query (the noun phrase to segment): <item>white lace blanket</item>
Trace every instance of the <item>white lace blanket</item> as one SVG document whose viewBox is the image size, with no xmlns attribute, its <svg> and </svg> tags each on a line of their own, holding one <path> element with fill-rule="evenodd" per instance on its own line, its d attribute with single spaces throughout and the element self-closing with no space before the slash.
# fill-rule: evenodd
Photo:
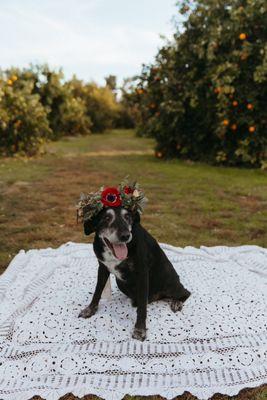
<svg viewBox="0 0 267 400">
<path fill-rule="evenodd" d="M 0 280 L 0 398 L 6 400 L 26 400 L 37 394 L 46 399 L 55 400 L 69 392 L 81 397 L 86 394 L 96 394 L 105 399 L 121 399 L 125 394 L 138 395 L 159 394 L 170 399 L 188 390 L 200 399 L 206 399 L 217 392 L 232 395 L 247 387 L 254 387 L 267 382 L 266 343 L 267 330 L 266 323 L 266 287 L 264 283 L 267 271 L 267 250 L 256 246 L 246 246 L 233 248 L 219 247 L 197 249 L 192 247 L 178 248 L 162 244 L 163 248 L 179 273 L 182 283 L 193 293 L 180 313 L 172 313 L 167 302 L 159 301 L 148 306 L 148 339 L 142 343 L 130 338 L 137 313 L 128 300 L 117 288 L 112 280 L 112 300 L 101 300 L 97 314 L 90 319 L 78 319 L 79 312 L 90 301 L 96 282 L 97 264 L 91 245 L 68 243 L 57 249 L 22 251 L 16 256 Z"/>
</svg>

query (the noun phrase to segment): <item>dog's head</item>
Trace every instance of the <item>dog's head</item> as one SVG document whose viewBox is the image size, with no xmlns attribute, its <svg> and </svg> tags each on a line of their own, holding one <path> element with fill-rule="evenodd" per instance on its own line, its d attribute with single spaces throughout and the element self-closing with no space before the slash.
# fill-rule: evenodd
<svg viewBox="0 0 267 400">
<path fill-rule="evenodd" d="M 140 222 L 140 214 L 137 212 L 134 213 L 122 207 L 106 207 L 92 219 L 84 222 L 84 231 L 87 236 L 93 232 L 95 232 L 99 236 L 106 246 L 108 246 L 116 258 L 123 260 L 127 257 L 127 245 L 132 239 L 132 228 L 134 224 Z"/>
</svg>

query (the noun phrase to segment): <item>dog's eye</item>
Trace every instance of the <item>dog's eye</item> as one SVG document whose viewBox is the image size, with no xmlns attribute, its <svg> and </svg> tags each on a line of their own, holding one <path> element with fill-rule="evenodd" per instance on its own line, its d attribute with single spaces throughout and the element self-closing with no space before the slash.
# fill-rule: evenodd
<svg viewBox="0 0 267 400">
<path fill-rule="evenodd" d="M 110 215 L 106 215 L 104 218 L 104 219 L 106 222 L 110 222 L 111 220 L 111 216 Z"/>
<path fill-rule="evenodd" d="M 126 216 L 124 216 L 127 221 L 131 220 L 130 219 L 130 214 L 128 213 L 126 214 L 124 215 Z"/>
</svg>

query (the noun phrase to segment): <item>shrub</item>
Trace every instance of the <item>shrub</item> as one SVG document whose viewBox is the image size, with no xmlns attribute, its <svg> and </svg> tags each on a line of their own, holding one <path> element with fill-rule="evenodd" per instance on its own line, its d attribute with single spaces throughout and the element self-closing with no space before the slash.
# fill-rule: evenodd
<svg viewBox="0 0 267 400">
<path fill-rule="evenodd" d="M 58 132 L 60 132 L 62 136 L 66 134 L 74 136 L 77 135 L 85 135 L 90 133 L 91 131 L 90 129 L 92 125 L 90 118 L 86 112 L 86 107 L 84 102 L 81 98 L 69 96 L 64 101 L 60 106 L 59 111 L 60 120 L 58 124 Z"/>
<path fill-rule="evenodd" d="M 134 128 L 139 121 L 140 123 L 139 109 L 134 90 L 134 80 L 129 78 L 125 79 L 121 88 L 121 97 L 119 105 L 119 109 L 118 116 L 116 122 L 116 127 L 121 128 Z"/>
<path fill-rule="evenodd" d="M 144 67 L 135 90 L 135 102 L 139 105 L 140 121 L 138 129 L 140 133 L 156 137 L 158 155 L 168 157 L 183 157 L 195 160 L 202 160 L 230 165 L 262 166 L 266 158 L 267 72 L 267 27 L 266 23 L 267 13 L 264 0 L 252 0 L 248 2 L 237 0 L 232 1 L 212 0 L 198 0 L 194 2 L 184 2 L 180 7 L 180 12 L 184 14 L 185 21 L 182 33 L 178 32 L 174 35 L 174 41 L 163 46 L 157 55 L 154 65 Z"/>
<path fill-rule="evenodd" d="M 56 71 L 51 69 L 46 65 L 32 67 L 31 73 L 37 77 L 34 90 L 39 94 L 41 102 L 46 109 L 50 127 L 52 131 L 52 139 L 57 139 L 65 135 L 83 135 L 91 132 L 90 128 L 92 124 L 90 119 L 87 115 L 87 111 L 84 101 L 79 96 L 75 96 L 71 81 L 64 82 L 64 75 L 62 70 Z"/>
<path fill-rule="evenodd" d="M 75 98 L 80 98 L 84 102 L 85 106 L 86 116 L 90 119 L 91 123 L 91 128 L 93 132 L 102 132 L 113 127 L 117 118 L 120 107 L 116 99 L 115 94 L 108 84 L 104 87 L 100 87 L 95 83 L 84 83 L 80 80 L 74 77 L 72 80 L 67 83 L 67 87 L 71 90 L 72 94 Z"/>
<path fill-rule="evenodd" d="M 40 98 L 38 94 L 33 94 L 33 83 L 29 81 L 21 82 L 17 75 L 4 75 L 2 74 L 0 78 L 0 150 L 1 154 L 8 155 L 18 152 L 20 152 L 32 155 L 36 153 L 40 145 L 51 133 L 45 109 L 40 102 Z"/>
<path fill-rule="evenodd" d="M 90 83 L 85 85 L 85 101 L 87 109 L 87 112 L 90 117 L 92 121 L 92 132 L 102 132 L 113 127 L 114 125 L 114 120 L 116 119 L 118 111 L 118 105 L 115 98 L 114 94 L 108 86 L 100 87 L 94 83 Z"/>
<path fill-rule="evenodd" d="M 69 133 L 63 131 L 63 127 L 61 123 L 62 119 L 62 115 L 60 111 L 63 109 L 63 105 L 67 100 L 69 96 L 69 93 L 67 89 L 63 84 L 64 75 L 62 70 L 56 71 L 51 70 L 47 65 L 42 66 L 36 66 L 35 68 L 37 72 L 38 82 L 35 89 L 40 96 L 41 102 L 46 109 L 50 127 L 52 131 L 52 139 L 57 139 L 65 134 Z"/>
<path fill-rule="evenodd" d="M 106 78 L 107 86 L 101 87 L 94 83 L 86 83 L 74 77 L 65 82 L 63 72 L 52 70 L 46 65 L 36 66 L 32 65 L 28 68 L 23 69 L 13 68 L 0 73 L 0 149 L 2 154 L 12 154 L 18 152 L 23 152 L 31 155 L 38 151 L 39 146 L 46 138 L 55 140 L 64 135 L 83 135 L 92 132 L 100 132 L 118 125 L 127 123 L 127 118 L 123 104 L 116 100 L 116 80 L 113 75 Z"/>
<path fill-rule="evenodd" d="M 125 106 L 125 104 L 120 104 L 119 103 L 118 108 L 116 115 L 115 115 L 113 124 L 115 128 L 121 129 L 122 128 L 127 129 L 131 129 L 135 127 L 135 119 L 132 112 L 132 109 Z"/>
</svg>

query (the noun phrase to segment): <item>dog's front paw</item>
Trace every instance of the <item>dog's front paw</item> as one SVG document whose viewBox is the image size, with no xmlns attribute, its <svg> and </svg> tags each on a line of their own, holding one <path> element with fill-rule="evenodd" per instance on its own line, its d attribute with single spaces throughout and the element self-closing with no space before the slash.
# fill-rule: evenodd
<svg viewBox="0 0 267 400">
<path fill-rule="evenodd" d="M 144 341 L 146 338 L 146 329 L 142 328 L 136 328 L 135 326 L 132 336 L 132 338 L 142 341 Z"/>
<path fill-rule="evenodd" d="M 79 316 L 77 317 L 82 318 L 89 318 L 95 314 L 97 310 L 97 307 L 93 307 L 89 305 L 90 306 L 88 306 L 80 312 Z"/>
<path fill-rule="evenodd" d="M 170 305 L 171 310 L 175 313 L 178 311 L 181 311 L 183 307 L 183 302 L 182 302 L 178 300 L 172 300 L 171 304 Z"/>
</svg>

